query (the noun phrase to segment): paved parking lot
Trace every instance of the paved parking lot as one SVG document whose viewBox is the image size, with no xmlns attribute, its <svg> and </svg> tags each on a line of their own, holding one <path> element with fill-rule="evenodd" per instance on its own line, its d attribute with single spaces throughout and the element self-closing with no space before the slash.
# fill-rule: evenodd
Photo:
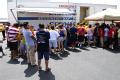
<svg viewBox="0 0 120 80">
<path fill-rule="evenodd" d="M 3 57 L 0 58 L 0 80 L 120 80 L 120 51 L 113 51 L 107 50 L 100 48 L 91 48 L 77 49 L 73 51 L 69 50 L 66 50 L 65 53 L 62 54 L 58 56 L 54 55 L 51 56 L 50 61 L 51 72 L 48 73 L 44 72 L 44 63 L 42 63 L 43 67 L 43 71 L 39 72 L 38 72 L 36 68 L 28 68 L 27 64 L 21 58 L 17 61 L 19 62 L 11 62 L 10 59 L 10 51 L 7 49 L 5 49 L 6 45 L 6 41 L 4 41 L 3 46 L 4 51 L 7 55 Z M 0 39 L 1 37 L 1 32 L 0 34 Z M 1 56 L 1 52 L 0 54 Z"/>
</svg>

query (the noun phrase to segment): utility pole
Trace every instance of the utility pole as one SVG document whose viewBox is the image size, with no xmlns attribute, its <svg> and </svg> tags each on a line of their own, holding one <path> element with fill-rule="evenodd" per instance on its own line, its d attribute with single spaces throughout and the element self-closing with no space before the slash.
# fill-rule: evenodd
<svg viewBox="0 0 120 80">
<path fill-rule="evenodd" d="M 16 10 L 16 18 L 17 24 L 19 22 L 18 19 L 18 15 L 17 8 L 18 8 L 17 4 L 17 0 L 15 0 Z"/>
</svg>

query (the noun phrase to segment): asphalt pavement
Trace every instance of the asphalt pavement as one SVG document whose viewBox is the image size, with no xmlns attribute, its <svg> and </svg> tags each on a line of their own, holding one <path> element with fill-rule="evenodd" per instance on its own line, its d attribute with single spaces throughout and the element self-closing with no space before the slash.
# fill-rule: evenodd
<svg viewBox="0 0 120 80">
<path fill-rule="evenodd" d="M 44 71 L 44 61 L 43 59 L 42 66 L 42 71 L 38 72 L 36 67 L 28 67 L 28 65 L 26 63 L 22 58 L 18 59 L 18 61 L 10 61 L 10 53 L 9 49 L 5 49 L 6 45 L 6 41 L 3 42 L 3 47 L 5 54 L 8 54 L 5 56 L 1 57 L 1 52 L 0 55 L 0 80 L 120 80 L 120 51 L 111 50 L 101 49 L 103 48 L 98 48 L 92 47 L 94 48 L 89 47 L 82 49 L 77 48 L 76 50 L 67 50 L 63 53 L 61 53 L 58 55 L 51 55 L 50 59 L 50 63 L 49 63 L 51 68 L 51 72 L 48 72 L 48 73 Z M 0 34 L 0 39 L 2 39 L 1 32 Z"/>
</svg>

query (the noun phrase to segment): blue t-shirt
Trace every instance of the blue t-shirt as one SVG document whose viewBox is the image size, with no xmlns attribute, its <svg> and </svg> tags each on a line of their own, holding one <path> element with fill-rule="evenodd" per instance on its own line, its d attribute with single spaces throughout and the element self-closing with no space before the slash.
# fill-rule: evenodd
<svg viewBox="0 0 120 80">
<path fill-rule="evenodd" d="M 32 32 L 29 30 L 24 29 L 22 30 L 26 43 L 27 46 L 34 46 L 35 45 L 35 41 L 30 37 L 33 36 Z"/>
<path fill-rule="evenodd" d="M 65 30 L 60 30 L 59 35 L 61 36 L 59 37 L 64 37 L 65 36 L 64 31 Z"/>
<path fill-rule="evenodd" d="M 73 28 L 70 28 L 70 34 L 73 35 L 77 32 L 77 29 L 75 27 L 71 27 Z"/>
</svg>

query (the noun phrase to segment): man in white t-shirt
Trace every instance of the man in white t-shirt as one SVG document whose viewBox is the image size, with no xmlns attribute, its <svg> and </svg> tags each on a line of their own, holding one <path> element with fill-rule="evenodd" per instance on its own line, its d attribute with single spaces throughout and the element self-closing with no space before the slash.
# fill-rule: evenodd
<svg viewBox="0 0 120 80">
<path fill-rule="evenodd" d="M 52 51 L 52 46 L 54 48 L 54 52 L 55 52 L 57 47 L 58 47 L 57 41 L 58 41 L 59 34 L 58 31 L 56 31 L 54 26 L 51 26 L 51 30 L 49 31 L 50 35 L 49 44 Z"/>
</svg>

